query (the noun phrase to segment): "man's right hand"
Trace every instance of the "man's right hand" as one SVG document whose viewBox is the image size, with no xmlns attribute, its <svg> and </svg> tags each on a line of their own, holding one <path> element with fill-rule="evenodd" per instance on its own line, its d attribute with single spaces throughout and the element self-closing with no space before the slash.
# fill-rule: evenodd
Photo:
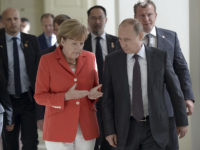
<svg viewBox="0 0 200 150">
<path fill-rule="evenodd" d="M 37 123 L 37 128 L 41 130 L 42 132 L 43 130 L 43 126 L 44 120 L 38 120 Z"/>
<path fill-rule="evenodd" d="M 14 127 L 14 124 L 10 125 L 6 125 L 6 130 L 9 132 L 13 131 Z"/>
<path fill-rule="evenodd" d="M 115 134 L 111 134 L 113 135 L 106 136 L 106 139 L 108 142 L 112 147 L 117 147 L 117 135 Z"/>
</svg>

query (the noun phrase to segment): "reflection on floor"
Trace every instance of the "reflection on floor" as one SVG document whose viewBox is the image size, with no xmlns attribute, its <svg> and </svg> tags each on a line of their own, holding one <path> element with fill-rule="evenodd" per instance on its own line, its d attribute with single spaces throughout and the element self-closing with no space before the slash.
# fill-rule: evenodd
<svg viewBox="0 0 200 150">
<path fill-rule="evenodd" d="M 45 144 L 43 140 L 42 139 L 42 132 L 40 131 L 38 131 L 38 139 L 39 141 L 38 150 L 46 150 Z M 0 150 L 3 150 L 2 147 L 1 137 L 0 139 Z"/>
<path fill-rule="evenodd" d="M 46 150 L 45 144 L 42 138 L 42 133 L 39 129 L 38 132 L 38 139 L 39 141 L 38 150 Z"/>
</svg>

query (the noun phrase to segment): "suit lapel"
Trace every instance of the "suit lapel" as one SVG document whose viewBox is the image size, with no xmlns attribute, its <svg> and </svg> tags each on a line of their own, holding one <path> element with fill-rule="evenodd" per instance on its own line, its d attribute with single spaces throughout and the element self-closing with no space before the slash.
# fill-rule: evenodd
<svg viewBox="0 0 200 150">
<path fill-rule="evenodd" d="M 106 38 L 107 46 L 108 53 L 112 52 L 111 51 L 111 43 L 110 38 L 108 34 L 106 34 Z"/>
<path fill-rule="evenodd" d="M 124 90 L 125 94 L 127 97 L 128 102 L 130 102 L 130 98 L 129 87 L 128 78 L 127 63 L 127 55 L 122 51 L 121 50 L 118 59 L 117 57 L 117 62 L 116 66 L 118 71 L 117 72 L 119 79 L 120 85 L 121 83 L 123 90 L 124 88 L 123 92 Z"/>
<path fill-rule="evenodd" d="M 123 74 L 123 75 L 126 79 L 124 80 L 128 81 L 128 80 L 127 76 L 128 78 L 127 73 L 127 56 L 123 51 L 119 52 L 121 53 L 120 56 L 119 60 L 118 60 L 121 65 L 117 66 L 122 68 L 120 69 Z"/>
<path fill-rule="evenodd" d="M 148 86 L 147 84 L 148 88 L 148 94 L 150 94 L 150 93 L 151 88 L 149 87 L 153 84 L 152 75 L 154 74 L 152 74 L 154 66 L 153 68 L 153 61 L 152 60 L 154 59 L 152 53 L 153 53 L 150 48 L 145 46 L 146 57 L 147 63 L 147 82 Z"/>
<path fill-rule="evenodd" d="M 44 47 L 46 47 L 47 49 L 48 46 L 45 36 L 44 32 L 42 35 L 42 42 L 44 42 Z"/>
<path fill-rule="evenodd" d="M 62 68 L 71 74 L 74 75 L 74 71 L 73 73 L 65 58 L 60 49 L 59 47 L 57 50 L 56 48 L 56 57 L 58 60 L 58 62 Z M 76 69 L 75 75 L 76 74 L 78 75 L 81 71 L 85 63 L 85 56 L 86 55 L 82 54 L 78 57 Z"/>
<path fill-rule="evenodd" d="M 87 40 L 85 42 L 84 46 L 84 50 L 86 50 L 92 52 L 92 47 L 91 34 L 89 34 Z"/>
<path fill-rule="evenodd" d="M 24 55 L 26 66 L 27 72 L 29 73 L 31 68 L 33 67 L 30 67 L 34 65 L 30 64 L 32 61 L 29 60 L 34 58 L 31 58 L 35 56 L 32 54 L 32 49 L 30 43 L 28 38 L 27 40 L 27 36 L 26 38 L 25 34 L 21 33 L 21 47 Z"/>
<path fill-rule="evenodd" d="M 167 39 L 166 35 L 158 28 L 156 28 L 157 36 L 157 48 L 162 50 L 169 49 L 168 46 L 169 44 L 170 46 L 170 44 Z"/>
<path fill-rule="evenodd" d="M 85 56 L 84 54 L 81 54 L 78 58 L 77 62 L 76 73 L 78 75 L 84 67 L 83 67 L 85 63 L 85 59 L 86 61 Z"/>
<path fill-rule="evenodd" d="M 112 40 L 111 35 L 110 37 L 107 33 L 106 35 L 106 39 L 107 45 L 108 54 L 112 52 L 116 45 L 115 44 Z"/>
<path fill-rule="evenodd" d="M 3 29 L 0 35 L 0 40 L 1 38 L 0 43 L 0 51 L 2 52 L 0 52 L 2 56 L 4 68 L 6 73 L 6 77 L 8 77 L 8 61 L 7 50 L 6 41 L 5 34 L 5 30 Z"/>
<path fill-rule="evenodd" d="M 74 74 L 68 64 L 63 54 L 61 49 L 60 48 L 59 46 L 55 51 L 56 59 L 57 59 L 59 64 L 62 68 L 68 72 L 73 75 Z"/>
</svg>

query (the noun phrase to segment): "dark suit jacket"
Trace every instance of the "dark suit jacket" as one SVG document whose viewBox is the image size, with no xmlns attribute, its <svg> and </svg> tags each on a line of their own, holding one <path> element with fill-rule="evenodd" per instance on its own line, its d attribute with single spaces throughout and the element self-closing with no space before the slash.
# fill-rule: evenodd
<svg viewBox="0 0 200 150">
<path fill-rule="evenodd" d="M 55 51 L 46 55 L 42 56 L 39 66 L 38 71 L 36 83 L 36 89 L 35 96 L 36 102 L 46 107 L 45 114 L 43 137 L 45 140 L 59 142 L 72 142 L 75 140 L 78 124 L 80 124 L 82 134 L 86 140 L 97 138 L 99 134 L 98 129 L 96 114 L 96 110 L 94 106 L 96 100 L 90 101 L 87 96 L 80 99 L 64 101 L 64 95 L 70 88 L 74 83 L 77 83 L 77 89 L 83 89 L 88 90 L 98 85 L 98 79 L 97 72 L 95 68 L 95 57 L 93 53 L 86 51 L 82 51 L 78 59 L 76 67 L 76 71 L 77 72 L 73 73 L 66 60 L 64 56 L 60 47 L 58 47 Z M 55 106 L 60 106 L 61 109 L 53 107 Z M 80 104 L 77 108 L 77 102 L 80 102 Z M 77 82 L 73 80 L 77 78 Z"/>
<path fill-rule="evenodd" d="M 108 34 L 106 34 L 107 49 L 108 53 L 109 54 L 120 48 L 120 46 L 119 42 L 118 37 Z M 88 36 L 87 40 L 85 41 L 83 49 L 88 51 L 93 52 L 92 45 L 91 34 L 91 32 Z M 100 112 L 100 108 L 99 103 L 101 102 L 101 98 L 97 103 L 96 106 L 98 110 L 98 112 Z M 99 82 L 102 83 L 101 79 Z"/>
<path fill-rule="evenodd" d="M 42 34 L 38 36 L 38 40 L 40 48 L 40 50 L 43 50 L 48 48 L 48 46 L 44 33 L 42 33 Z"/>
<path fill-rule="evenodd" d="M 40 55 L 39 53 L 40 57 L 41 57 L 41 56 L 54 51 L 56 49 L 56 45 L 54 45 L 46 49 L 42 50 L 40 50 Z"/>
<path fill-rule="evenodd" d="M 108 54 L 120 48 L 120 43 L 119 45 L 118 37 L 108 34 L 106 34 L 107 49 L 108 53 Z M 92 47 L 91 34 L 89 34 L 87 40 L 85 41 L 83 49 L 88 51 L 93 52 Z M 102 83 L 102 77 L 99 77 L 99 82 Z"/>
<path fill-rule="evenodd" d="M 44 118 L 45 108 L 46 107 L 38 104 L 36 104 L 36 114 L 37 120 L 43 120 Z M 56 49 L 56 45 L 54 45 L 44 50 L 40 50 L 39 55 L 37 62 L 38 66 L 39 64 L 39 63 L 41 56 L 42 56 L 49 53 L 54 51 Z"/>
<path fill-rule="evenodd" d="M 157 36 L 157 48 L 162 50 L 167 51 L 176 74 L 177 75 L 181 85 L 181 87 L 184 97 L 185 100 L 189 99 L 194 100 L 194 95 L 192 90 L 192 86 L 189 72 L 188 68 L 187 63 L 183 55 L 180 47 L 178 38 L 176 33 L 175 32 L 159 28 L 156 28 Z M 168 92 L 165 89 L 166 102 L 169 115 L 169 116 L 173 116 L 173 111 L 172 106 Z"/>
<path fill-rule="evenodd" d="M 3 65 L 2 59 L 0 56 L 0 113 L 4 113 L 5 111 L 4 117 L 5 115 L 4 120 L 5 124 L 7 125 L 11 125 L 12 123 L 13 111 L 11 101 L 9 96 L 7 90 L 6 82 L 4 74 Z"/>
<path fill-rule="evenodd" d="M 108 34 L 106 34 L 107 49 L 108 53 L 109 54 L 113 52 L 118 49 L 119 49 L 120 45 L 119 42 L 118 37 Z M 102 126 L 102 124 L 101 109 L 100 105 L 102 98 L 100 98 L 96 105 L 96 107 L 98 111 L 97 110 L 97 115 L 100 131 L 101 132 L 103 133 Z M 83 49 L 88 51 L 93 52 L 92 46 L 91 33 L 88 36 L 88 37 L 84 44 L 84 48 Z M 104 144 L 102 142 L 104 137 L 102 135 L 104 134 L 100 134 L 100 136 L 97 140 L 96 142 L 96 146 L 95 147 L 98 145 Z M 102 83 L 102 77 L 100 77 L 99 80 L 100 83 Z M 110 146 L 107 144 L 103 146 L 107 147 L 106 146 L 106 145 Z M 109 149 L 111 148 L 106 147 Z"/>
<path fill-rule="evenodd" d="M 162 51 L 155 48 L 146 48 L 147 70 L 148 99 L 149 103 L 149 116 L 150 124 L 152 135 L 156 142 L 162 147 L 166 145 L 168 141 L 169 127 L 169 122 L 168 115 L 165 103 L 164 104 L 165 98 L 164 94 L 165 82 L 166 84 L 175 110 L 176 124 L 178 126 L 184 126 L 188 125 L 186 111 L 183 94 L 180 88 L 180 85 L 165 51 Z M 122 51 L 116 51 L 106 57 L 104 74 L 103 91 L 102 111 L 103 119 L 104 131 L 106 136 L 112 134 L 117 134 L 118 147 L 123 149 L 124 145 L 125 145 L 129 129 L 130 113 L 130 96 L 128 83 L 127 68 L 127 61 L 126 54 Z"/>
<path fill-rule="evenodd" d="M 37 69 L 37 63 L 39 52 L 39 46 L 37 40 L 38 39 L 34 36 L 29 34 L 21 33 L 21 42 L 22 42 L 21 46 L 24 53 L 26 66 L 28 76 L 31 84 L 30 88 L 29 93 L 30 100 L 34 102 L 33 97 L 34 90 L 35 88 L 35 84 Z M 6 82 L 6 86 L 8 83 L 8 62 L 7 49 L 5 35 L 5 30 L 3 29 L 1 30 L 0 31 L 0 55 L 2 56 L 3 62 L 3 67 L 5 72 Z"/>
</svg>

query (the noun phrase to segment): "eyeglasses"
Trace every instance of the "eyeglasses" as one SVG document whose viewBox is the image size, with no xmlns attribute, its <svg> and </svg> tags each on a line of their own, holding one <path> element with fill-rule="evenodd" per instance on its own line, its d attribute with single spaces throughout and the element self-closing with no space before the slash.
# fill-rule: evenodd
<svg viewBox="0 0 200 150">
<path fill-rule="evenodd" d="M 102 16 L 98 17 L 95 17 L 93 16 L 89 18 L 93 21 L 100 20 L 98 21 L 102 21 L 106 18 Z"/>
</svg>

